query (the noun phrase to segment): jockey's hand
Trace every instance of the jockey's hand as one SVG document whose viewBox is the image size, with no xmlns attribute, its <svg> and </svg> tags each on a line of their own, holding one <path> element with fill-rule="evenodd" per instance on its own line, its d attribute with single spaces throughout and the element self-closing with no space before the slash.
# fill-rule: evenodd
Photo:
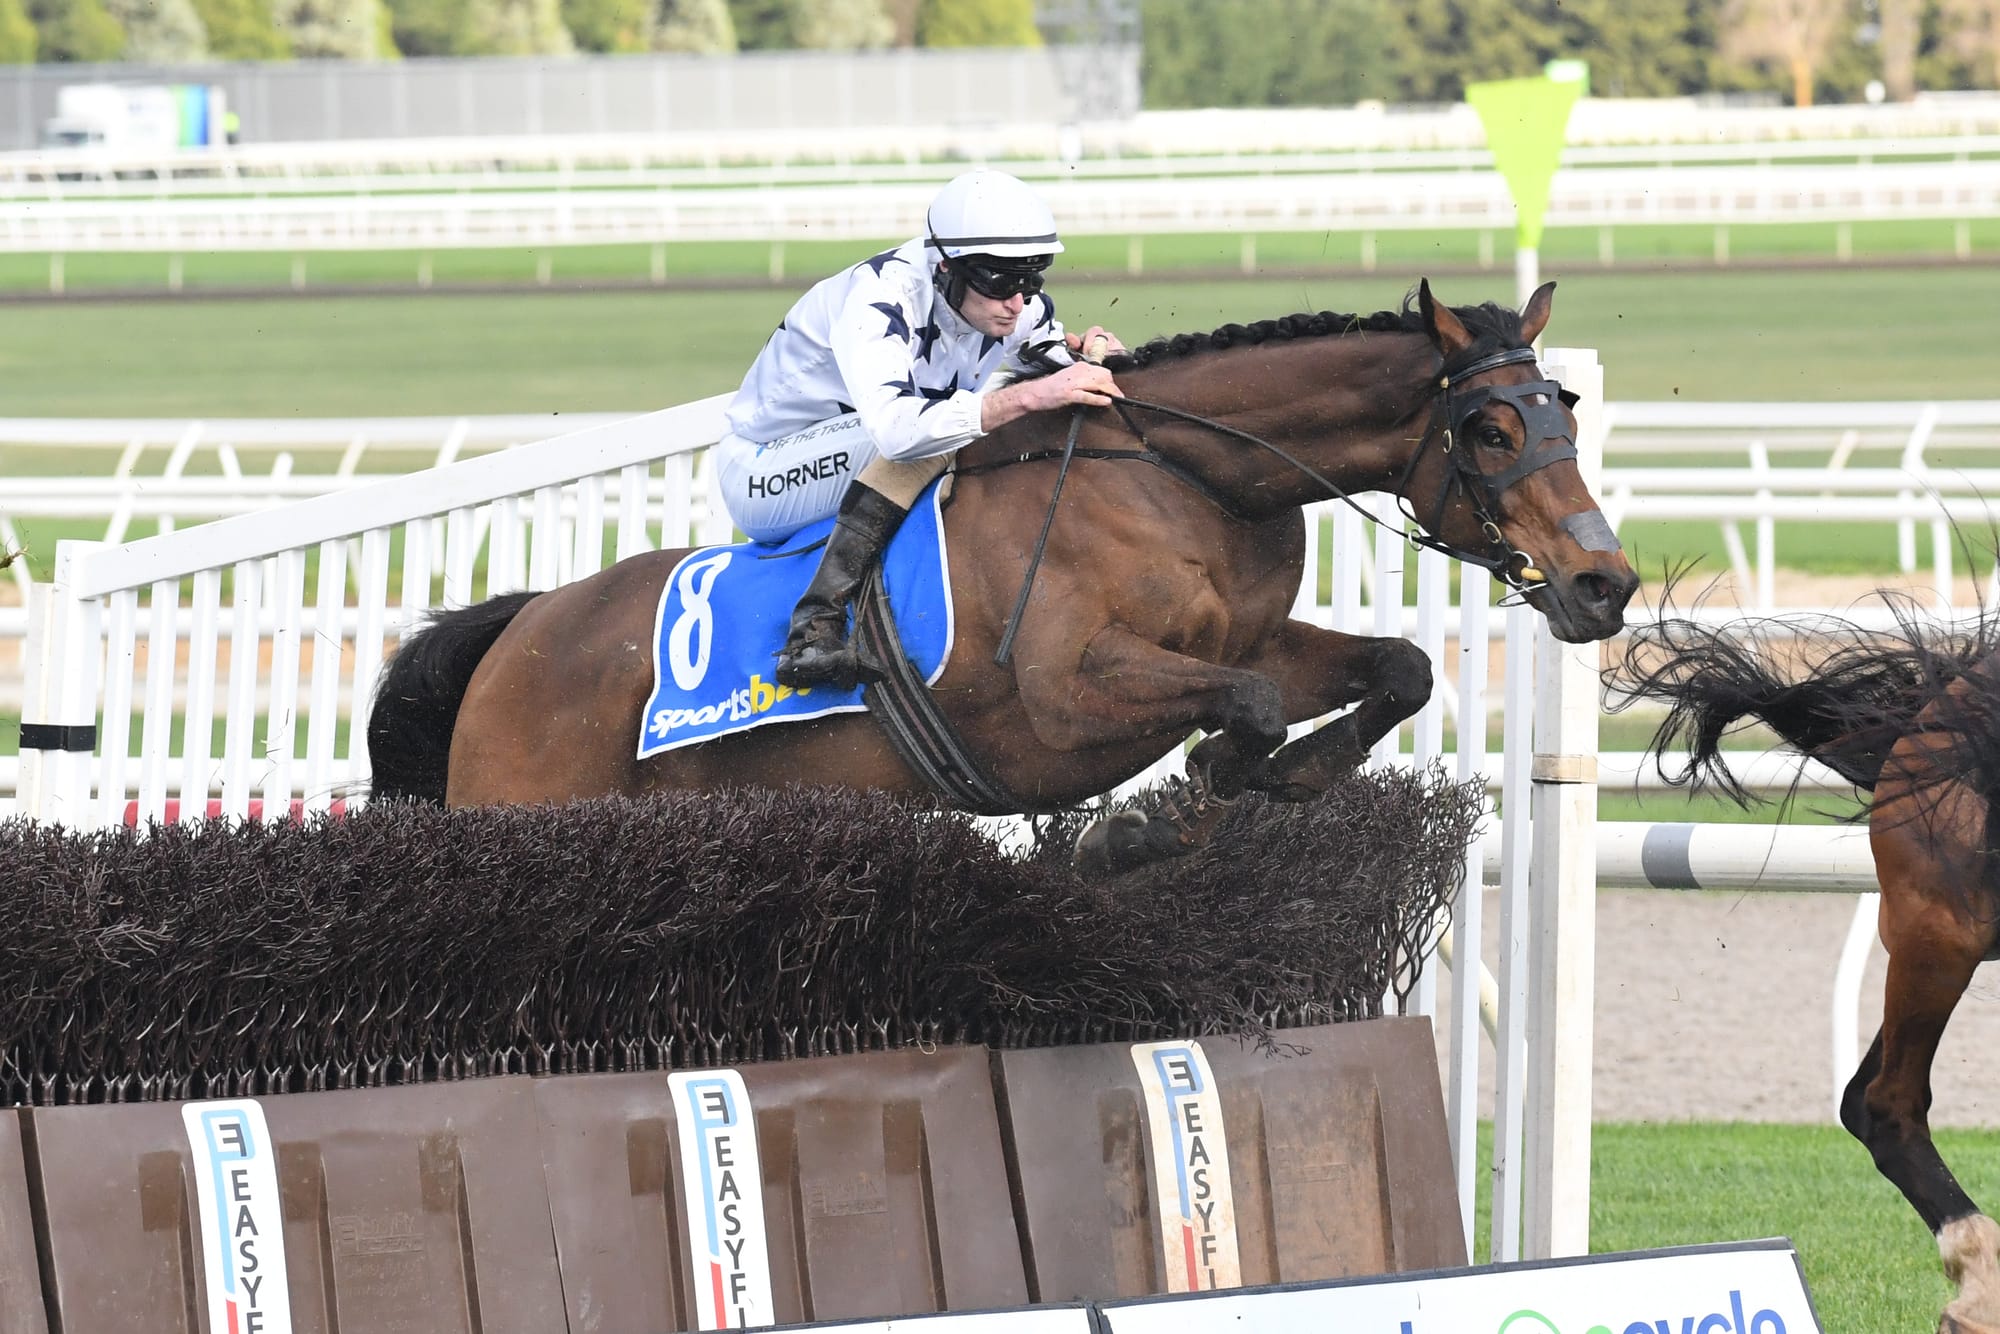
<svg viewBox="0 0 2000 1334">
<path fill-rule="evenodd" d="M 1099 326 L 1092 326 L 1082 334 L 1066 332 L 1065 341 L 1072 354 L 1082 360 L 1090 362 L 1101 362 L 1106 355 L 1127 350 L 1117 336 Z"/>
<path fill-rule="evenodd" d="M 1082 362 L 1045 376 L 1011 382 L 984 395 L 981 412 L 981 429 L 989 432 L 1027 413 L 1074 406 L 1103 407 L 1124 396 L 1109 371 L 1095 363 Z"/>
<path fill-rule="evenodd" d="M 1023 382 L 1022 387 L 1039 387 L 1045 399 L 1034 404 L 1031 411 L 1075 405 L 1092 406 L 1108 406 L 1113 398 L 1124 397 L 1110 371 L 1095 363 L 1081 362 L 1037 380 Z"/>
</svg>

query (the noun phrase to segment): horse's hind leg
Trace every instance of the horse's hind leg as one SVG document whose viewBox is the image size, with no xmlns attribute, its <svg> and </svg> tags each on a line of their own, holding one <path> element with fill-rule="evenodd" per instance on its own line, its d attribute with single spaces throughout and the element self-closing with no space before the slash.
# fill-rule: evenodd
<svg viewBox="0 0 2000 1334">
<path fill-rule="evenodd" d="M 1883 894 L 1882 934 L 1890 955 L 1882 1028 L 1842 1099 L 1842 1123 L 1868 1148 L 1879 1171 L 1900 1190 L 1936 1236 L 1947 1274 L 1960 1289 L 1940 1328 L 1967 1332 L 2000 1331 L 2000 1232 L 1967 1195 L 1935 1149 L 1928 1124 L 1931 1068 L 1949 1017 L 1995 937 L 1995 922 L 1975 909 L 1988 899 L 1979 889 L 1975 852 L 1939 850 L 1942 833 L 1957 827 L 1948 817 L 1948 802 L 1915 816 L 1879 805 L 1873 842 Z M 1969 902 L 1958 902 L 1949 886 L 1967 885 Z"/>
<path fill-rule="evenodd" d="M 1868 1148 L 1880 1173 L 1899 1189 L 1931 1230 L 1937 1233 L 1946 1221 L 1978 1211 L 1936 1152 L 1927 1124 L 1931 1101 L 1930 1070 L 1946 1022 L 1973 970 L 1939 958 L 1918 964 L 1892 953 L 1889 964 L 1883 1027 L 1843 1096 L 1841 1118 L 1845 1127 Z"/>
</svg>

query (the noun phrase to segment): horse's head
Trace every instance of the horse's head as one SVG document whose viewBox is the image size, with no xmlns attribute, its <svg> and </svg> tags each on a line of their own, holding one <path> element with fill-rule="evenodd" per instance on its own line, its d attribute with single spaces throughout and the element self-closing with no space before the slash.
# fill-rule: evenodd
<svg viewBox="0 0 2000 1334">
<path fill-rule="evenodd" d="M 1606 639 L 1623 628 L 1623 611 L 1639 580 L 1576 466 L 1574 397 L 1543 375 L 1531 346 L 1549 320 L 1554 282 L 1539 287 L 1520 314 L 1518 330 L 1472 329 L 1458 313 L 1434 299 L 1426 281 L 1419 285 L 1418 300 L 1424 326 L 1443 363 L 1431 413 L 1400 490 L 1434 540 L 1459 558 L 1485 565 L 1521 592 L 1546 616 L 1556 637 L 1574 644 Z"/>
</svg>

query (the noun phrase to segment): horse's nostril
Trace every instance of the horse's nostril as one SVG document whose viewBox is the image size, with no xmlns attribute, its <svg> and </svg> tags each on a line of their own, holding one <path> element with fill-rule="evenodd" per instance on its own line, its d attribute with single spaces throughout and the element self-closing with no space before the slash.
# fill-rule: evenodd
<svg viewBox="0 0 2000 1334">
<path fill-rule="evenodd" d="M 1574 585 L 1580 601 L 1594 609 L 1621 609 L 1630 597 L 1636 580 L 1628 581 L 1592 571 L 1585 571 L 1575 575 Z"/>
</svg>

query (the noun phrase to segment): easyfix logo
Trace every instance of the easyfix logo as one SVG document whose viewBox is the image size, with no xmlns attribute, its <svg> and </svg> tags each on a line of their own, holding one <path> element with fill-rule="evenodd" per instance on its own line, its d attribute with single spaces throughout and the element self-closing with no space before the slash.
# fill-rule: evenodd
<svg viewBox="0 0 2000 1334">
<path fill-rule="evenodd" d="M 702 1331 L 774 1324 L 768 1248 L 762 1201 L 762 1178 L 751 1105 L 741 1076 L 733 1070 L 675 1073 L 668 1078 L 678 1126 L 681 1174 L 697 1288 L 697 1317 Z"/>
<path fill-rule="evenodd" d="M 1151 1144 L 1169 1293 L 1235 1287 L 1241 1284 L 1227 1146 L 1220 1101 L 1211 1072 L 1197 1041 L 1137 1044 L 1130 1049 L 1143 1091 Z"/>
<path fill-rule="evenodd" d="M 188 1103 L 181 1110 L 194 1159 L 210 1334 L 291 1334 L 292 1326 L 274 1148 L 259 1104 L 252 1100 Z"/>
</svg>

